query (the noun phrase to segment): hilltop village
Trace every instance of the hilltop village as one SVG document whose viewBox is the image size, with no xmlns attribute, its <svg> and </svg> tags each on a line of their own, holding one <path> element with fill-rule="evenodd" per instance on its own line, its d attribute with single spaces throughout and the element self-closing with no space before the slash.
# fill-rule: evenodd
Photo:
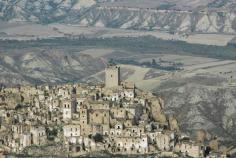
<svg viewBox="0 0 236 158">
<path fill-rule="evenodd" d="M 33 147 L 43 147 L 52 144 L 62 144 L 60 151 L 70 156 L 79 156 L 94 152 L 106 151 L 112 154 L 150 154 L 173 157 L 187 156 L 196 158 L 200 157 L 219 158 L 227 158 L 226 153 L 220 152 L 216 149 L 210 148 L 207 143 L 193 141 L 190 137 L 180 132 L 177 120 L 173 117 L 165 115 L 163 111 L 165 101 L 149 92 L 145 92 L 136 88 L 134 83 L 122 82 L 120 78 L 120 67 L 115 65 L 109 65 L 105 71 L 105 85 L 71 84 L 47 86 L 20 86 L 13 88 L 2 87 L 0 94 L 0 157 L 4 157 L 5 153 L 14 153 L 18 154 L 23 153 Z"/>
</svg>

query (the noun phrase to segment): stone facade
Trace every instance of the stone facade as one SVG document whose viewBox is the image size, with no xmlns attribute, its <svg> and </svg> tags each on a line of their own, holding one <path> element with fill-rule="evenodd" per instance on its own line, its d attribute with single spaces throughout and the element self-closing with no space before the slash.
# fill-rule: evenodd
<svg viewBox="0 0 236 158">
<path fill-rule="evenodd" d="M 45 128 L 41 126 L 35 126 L 33 127 L 32 127 L 30 131 L 31 133 L 31 140 L 32 144 L 38 145 L 42 145 L 46 143 L 46 139 L 47 139 Z"/>
<path fill-rule="evenodd" d="M 106 80 L 105 82 L 106 88 L 111 88 L 118 87 L 120 84 L 120 67 L 116 66 L 110 66 L 106 68 L 105 73 L 105 80 Z"/>
</svg>

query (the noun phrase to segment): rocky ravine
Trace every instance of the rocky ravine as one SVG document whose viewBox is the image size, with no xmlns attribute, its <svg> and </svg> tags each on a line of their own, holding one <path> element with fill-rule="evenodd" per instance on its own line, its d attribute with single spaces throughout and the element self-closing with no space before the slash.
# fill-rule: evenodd
<svg viewBox="0 0 236 158">
<path fill-rule="evenodd" d="M 228 142 L 227 146 L 235 144 L 236 140 L 236 123 L 236 91 L 235 87 L 226 87 L 223 85 L 214 85 L 223 81 L 215 81 L 218 79 L 208 78 L 206 76 L 205 80 L 212 81 L 211 85 L 207 84 L 197 83 L 199 78 L 194 77 L 189 79 L 181 81 L 183 82 L 177 86 L 165 88 L 165 86 L 160 87 L 155 90 L 164 98 L 165 102 L 165 107 L 166 113 L 173 114 L 177 117 L 179 123 L 182 130 L 194 135 L 196 131 L 200 130 L 204 130 L 213 136 L 216 135 L 223 141 Z"/>
<path fill-rule="evenodd" d="M 204 1 L 200 0 L 190 1 L 182 0 L 178 1 L 160 0 L 156 0 L 140 1 L 136 2 L 135 0 L 123 1 L 122 0 L 109 2 L 109 0 L 56 0 L 40 0 L 36 1 L 28 0 L 14 0 L 8 1 L 4 0 L 0 2 L 0 19 L 6 21 L 24 21 L 40 23 L 50 23 L 59 22 L 69 24 L 77 24 L 87 26 L 105 27 L 144 30 L 161 30 L 173 33 L 177 32 L 184 33 L 198 32 L 203 33 L 223 33 L 232 34 L 236 33 L 236 14 L 235 10 L 236 3 L 231 0 L 226 1 L 224 0 L 212 0 Z"/>
</svg>

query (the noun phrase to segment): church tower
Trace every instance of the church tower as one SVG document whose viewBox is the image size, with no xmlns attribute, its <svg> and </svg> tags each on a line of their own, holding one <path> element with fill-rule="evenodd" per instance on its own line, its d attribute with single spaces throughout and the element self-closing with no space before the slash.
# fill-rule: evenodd
<svg viewBox="0 0 236 158">
<path fill-rule="evenodd" d="M 119 67 L 116 65 L 111 65 L 113 66 L 108 66 L 105 70 L 105 82 L 106 88 L 114 88 L 119 86 L 120 84 L 120 67 Z"/>
</svg>

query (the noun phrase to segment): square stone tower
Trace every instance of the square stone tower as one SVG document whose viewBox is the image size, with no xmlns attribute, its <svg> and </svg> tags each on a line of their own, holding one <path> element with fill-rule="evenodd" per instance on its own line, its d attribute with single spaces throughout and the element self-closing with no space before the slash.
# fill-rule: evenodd
<svg viewBox="0 0 236 158">
<path fill-rule="evenodd" d="M 111 65 L 113 66 L 108 66 L 105 70 L 105 82 L 106 88 L 114 88 L 119 86 L 120 84 L 120 67 L 116 65 Z"/>
<path fill-rule="evenodd" d="M 64 121 L 68 120 L 72 118 L 72 110 L 73 112 L 72 104 L 70 100 L 64 100 L 62 104 L 63 118 Z"/>
</svg>

